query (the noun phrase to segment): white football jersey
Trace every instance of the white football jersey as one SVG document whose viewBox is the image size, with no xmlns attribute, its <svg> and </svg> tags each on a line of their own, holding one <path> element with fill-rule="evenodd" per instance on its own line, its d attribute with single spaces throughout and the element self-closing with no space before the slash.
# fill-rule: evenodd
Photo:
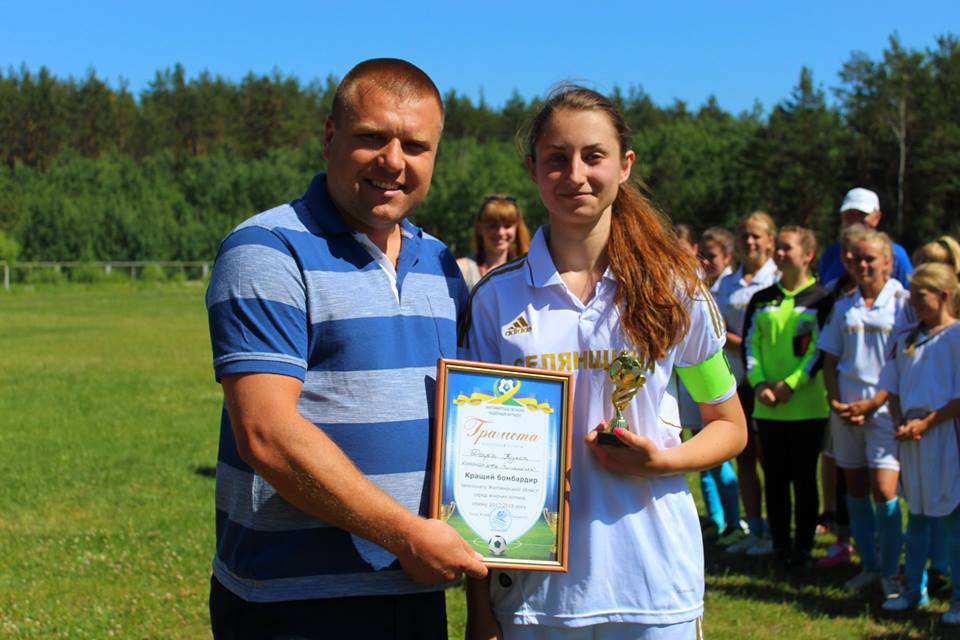
<svg viewBox="0 0 960 640">
<path fill-rule="evenodd" d="M 733 273 L 723 278 L 716 289 L 715 297 L 728 331 L 739 336 L 743 336 L 743 328 L 747 308 L 754 293 L 775 283 L 779 278 L 779 272 L 773 260 L 769 258 L 755 274 L 749 283 L 744 280 L 744 275 L 742 265 Z M 743 384 L 746 373 L 742 357 L 728 357 L 730 365 L 738 384 Z"/>
<path fill-rule="evenodd" d="M 906 310 L 909 306 L 909 294 L 897 280 L 890 278 L 885 284 L 870 307 L 866 306 L 859 288 L 838 299 L 818 339 L 817 348 L 838 358 L 838 383 L 841 402 L 851 402 L 874 396 L 881 371 L 893 354 L 896 330 L 903 325 Z M 886 406 L 879 411 L 886 412 Z"/>
<path fill-rule="evenodd" d="M 573 428 L 569 572 L 493 571 L 491 594 L 497 617 L 504 622 L 575 627 L 611 622 L 669 624 L 694 619 L 702 614 L 704 582 L 702 541 L 697 511 L 683 475 L 645 479 L 609 473 L 598 464 L 583 441 L 588 432 L 615 415 L 610 399 L 613 387 L 605 371 L 620 351 L 631 349 L 620 328 L 620 311 L 613 301 L 618 282 L 609 269 L 597 285 L 594 297 L 585 305 L 568 290 L 554 266 L 542 227 L 533 238 L 528 254 L 490 273 L 474 289 L 464 357 L 476 360 L 574 372 Z M 681 443 L 673 370 L 678 366 L 691 366 L 704 361 L 722 348 L 725 336 L 722 318 L 707 292 L 689 303 L 691 326 L 686 336 L 648 373 L 646 382 L 623 412 L 632 429 L 665 449 Z M 736 393 L 732 384 L 716 403 Z"/>
<path fill-rule="evenodd" d="M 911 332 L 898 334 L 895 357 L 887 363 L 881 375 L 880 386 L 897 395 L 903 416 L 911 418 L 924 416 L 960 397 L 960 322 L 931 335 L 922 333 L 918 335 L 912 350 L 907 351 L 906 344 Z M 946 516 L 953 512 L 960 502 L 960 418 L 934 425 L 927 430 L 919 441 L 900 441 L 899 452 L 903 493 L 911 512 L 931 516 Z"/>
</svg>

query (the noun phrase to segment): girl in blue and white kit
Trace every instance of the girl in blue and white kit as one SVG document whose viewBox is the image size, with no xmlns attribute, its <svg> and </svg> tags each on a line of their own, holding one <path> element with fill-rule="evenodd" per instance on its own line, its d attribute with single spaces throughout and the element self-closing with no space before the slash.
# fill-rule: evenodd
<svg viewBox="0 0 960 640">
<path fill-rule="evenodd" d="M 898 611 L 928 603 L 925 566 L 928 558 L 932 523 L 943 518 L 946 525 L 953 582 L 953 599 L 949 610 L 941 620 L 946 624 L 960 624 L 960 552 L 960 403 L 960 325 L 956 317 L 959 292 L 957 275 L 945 264 L 926 264 L 917 268 L 910 276 L 911 303 L 920 322 L 898 338 L 895 357 L 884 368 L 880 386 L 887 390 L 893 418 L 897 426 L 903 493 L 909 509 L 905 567 L 906 588 L 898 598 L 887 600 L 882 609 Z"/>
<path fill-rule="evenodd" d="M 824 354 L 824 381 L 831 410 L 829 427 L 834 460 L 845 476 L 850 527 L 861 560 L 862 572 L 846 582 L 845 589 L 858 590 L 879 580 L 887 599 L 899 595 L 901 587 L 897 578 L 902 537 L 902 517 L 897 494 L 899 464 L 892 420 L 885 403 L 887 394 L 877 386 L 893 343 L 895 329 L 903 323 L 909 295 L 897 280 L 890 278 L 892 255 L 890 239 L 883 232 L 865 231 L 853 247 L 853 276 L 858 288 L 839 298 L 818 342 L 818 347 Z M 879 539 L 880 559 L 875 552 L 875 537 Z"/>
<path fill-rule="evenodd" d="M 715 305 L 698 278 L 695 258 L 682 248 L 661 215 L 629 180 L 635 154 L 629 147 L 631 136 L 623 117 L 605 96 L 581 87 L 566 87 L 551 95 L 532 123 L 527 152 L 528 169 L 549 214 L 549 225 L 537 230 L 528 254 L 488 274 L 474 289 L 465 344 L 466 356 L 483 361 L 574 369 L 574 444 L 571 454 L 570 556 L 567 573 L 493 570 L 487 580 L 468 584 L 468 638 L 656 640 L 700 638 L 704 583 L 702 542 L 696 508 L 683 473 L 714 467 L 742 449 L 746 439 L 745 420 L 735 394 L 735 383 L 723 357 L 724 327 Z M 633 430 L 613 430 L 624 448 L 598 444 L 595 428 L 613 418 L 612 387 L 606 369 L 621 350 L 633 351 L 647 367 L 646 381 L 622 412 Z M 674 375 L 676 371 L 699 405 L 705 427 L 690 440 L 681 443 Z M 505 331 L 521 316 L 530 332 Z"/>
<path fill-rule="evenodd" d="M 773 553 L 773 547 L 762 516 L 762 489 L 758 468 L 762 455 L 758 433 L 752 419 L 754 404 L 754 393 L 747 381 L 743 358 L 743 332 L 746 310 L 753 294 L 775 283 L 780 275 L 772 258 L 777 230 L 774 221 L 765 211 L 755 211 L 741 218 L 736 228 L 736 243 L 740 266 L 735 272 L 723 278 L 717 287 L 715 298 L 726 326 L 726 342 L 724 347 L 732 370 L 737 380 L 739 397 L 751 427 L 747 445 L 737 458 L 737 475 L 739 492 L 743 502 L 744 514 L 750 534 L 728 546 L 727 552 L 761 556 Z"/>
</svg>

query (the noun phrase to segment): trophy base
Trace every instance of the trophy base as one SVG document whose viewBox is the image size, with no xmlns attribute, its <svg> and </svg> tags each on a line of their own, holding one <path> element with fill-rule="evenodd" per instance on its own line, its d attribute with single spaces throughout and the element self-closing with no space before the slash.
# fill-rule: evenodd
<svg viewBox="0 0 960 640">
<path fill-rule="evenodd" d="M 603 446 L 612 446 L 626 448 L 627 446 L 612 432 L 601 431 L 598 432 L 597 443 Z"/>
</svg>

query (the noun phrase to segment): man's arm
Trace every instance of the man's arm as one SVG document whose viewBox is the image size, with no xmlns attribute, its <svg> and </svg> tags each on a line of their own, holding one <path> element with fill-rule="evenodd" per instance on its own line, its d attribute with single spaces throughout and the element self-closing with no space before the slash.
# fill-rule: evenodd
<svg viewBox="0 0 960 640">
<path fill-rule="evenodd" d="M 453 528 L 439 521 L 424 519 L 406 509 L 372 483 L 325 433 L 300 415 L 297 404 L 302 384 L 300 380 L 287 376 L 268 374 L 224 375 L 222 382 L 228 410 L 240 457 L 277 490 L 283 498 L 304 512 L 380 545 L 395 555 L 406 573 L 417 583 L 430 584 L 453 580 L 463 572 L 475 577 L 486 576 L 486 568 L 477 555 Z"/>
</svg>

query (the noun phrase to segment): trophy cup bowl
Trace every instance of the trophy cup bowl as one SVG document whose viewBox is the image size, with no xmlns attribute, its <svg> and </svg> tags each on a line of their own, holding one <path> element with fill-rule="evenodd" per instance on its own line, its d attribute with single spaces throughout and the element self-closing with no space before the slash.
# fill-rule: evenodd
<svg viewBox="0 0 960 640">
<path fill-rule="evenodd" d="M 551 553 L 555 556 L 557 552 L 557 541 L 556 539 L 558 527 L 558 513 L 550 511 L 547 507 L 544 507 L 543 512 L 544 518 L 554 537 L 551 547 Z"/>
<path fill-rule="evenodd" d="M 597 441 L 599 445 L 627 447 L 612 431 L 617 428 L 630 430 L 630 426 L 624 417 L 622 411 L 636 393 L 646 382 L 643 365 L 636 356 L 623 351 L 614 360 L 607 372 L 614 388 L 611 398 L 611 402 L 614 408 L 614 417 L 598 435 Z"/>
<path fill-rule="evenodd" d="M 447 522 L 454 512 L 456 505 L 455 501 L 451 501 L 445 504 L 440 504 L 439 511 L 439 519 L 444 522 Z"/>
</svg>

